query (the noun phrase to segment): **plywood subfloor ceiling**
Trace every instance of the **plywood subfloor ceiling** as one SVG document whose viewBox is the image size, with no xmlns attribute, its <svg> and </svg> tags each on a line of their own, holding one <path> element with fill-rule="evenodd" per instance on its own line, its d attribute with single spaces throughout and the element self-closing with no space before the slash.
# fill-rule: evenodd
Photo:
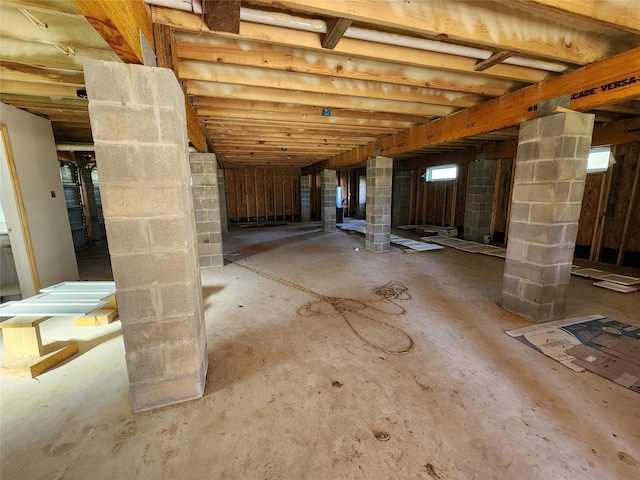
<svg viewBox="0 0 640 480">
<path fill-rule="evenodd" d="M 334 0 L 226 1 L 219 16 L 238 17 L 238 33 L 210 30 L 206 16 L 177 8 L 199 8 L 191 2 L 163 0 L 167 6 L 143 6 L 154 27 L 156 52 L 161 44 L 169 50 L 169 67 L 174 69 L 196 113 L 197 125 L 202 128 L 224 167 L 269 166 L 305 167 L 314 164 L 333 167 L 355 165 L 371 154 L 387 154 L 399 159 L 467 149 L 518 137 L 517 117 L 475 131 L 475 124 L 513 108 L 516 97 L 505 97 L 504 108 L 478 109 L 478 118 L 472 117 L 476 108 L 490 101 L 589 65 L 626 54 L 624 65 L 639 59 L 635 69 L 640 81 L 640 17 L 637 0 L 514 0 L 510 1 Z M 112 39 L 107 43 L 88 21 L 81 0 L 2 0 L 0 7 L 0 100 L 51 119 L 57 143 L 92 142 L 82 70 L 83 58 L 130 61 Z M 581 109 L 595 113 L 597 123 L 640 117 L 640 95 L 614 95 L 599 89 L 616 78 L 594 70 L 595 88 L 580 78 L 552 91 L 553 95 L 575 94 L 578 104 L 597 94 L 600 100 Z M 421 126 L 464 110 L 470 113 L 464 129 L 452 123 L 449 135 Z M 605 90 L 621 92 L 637 88 L 626 84 Z M 103 24 L 109 24 L 111 14 L 105 9 Z M 425 141 L 416 140 L 424 130 Z M 536 97 L 530 93 L 521 102 Z"/>
</svg>

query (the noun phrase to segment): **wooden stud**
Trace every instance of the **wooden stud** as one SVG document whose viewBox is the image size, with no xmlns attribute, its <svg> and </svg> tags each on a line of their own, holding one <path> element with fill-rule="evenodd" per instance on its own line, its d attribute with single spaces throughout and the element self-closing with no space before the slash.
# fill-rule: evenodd
<svg viewBox="0 0 640 480">
<path fill-rule="evenodd" d="M 616 265 L 621 266 L 629 239 L 630 231 L 630 224 L 633 214 L 638 215 L 638 211 L 634 208 L 640 175 L 640 154 L 636 161 L 634 178 L 632 188 L 630 193 L 628 209 L 626 213 L 621 242 L 618 253 Z"/>
</svg>

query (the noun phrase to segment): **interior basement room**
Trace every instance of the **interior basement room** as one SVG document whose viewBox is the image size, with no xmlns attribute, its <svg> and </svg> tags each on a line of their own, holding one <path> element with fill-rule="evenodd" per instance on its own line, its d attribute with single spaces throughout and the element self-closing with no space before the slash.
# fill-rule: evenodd
<svg viewBox="0 0 640 480">
<path fill-rule="evenodd" d="M 4 480 L 167 479 L 312 480 L 627 480 L 640 478 L 640 9 L 634 0 L 0 0 L 0 479 Z"/>
</svg>

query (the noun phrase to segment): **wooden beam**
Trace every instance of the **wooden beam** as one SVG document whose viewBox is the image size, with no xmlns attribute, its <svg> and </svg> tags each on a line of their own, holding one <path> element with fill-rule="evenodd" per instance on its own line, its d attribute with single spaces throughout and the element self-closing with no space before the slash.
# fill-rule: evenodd
<svg viewBox="0 0 640 480">
<path fill-rule="evenodd" d="M 379 25 L 399 31 L 411 32 L 429 38 L 437 39 L 444 33 L 450 41 L 473 45 L 492 50 L 503 49 L 506 44 L 515 52 L 562 62 L 582 65 L 601 60 L 619 52 L 621 37 L 620 32 L 600 31 L 588 33 L 580 30 L 569 22 L 549 22 L 545 16 L 524 14 L 521 5 L 512 5 L 508 2 L 466 1 L 446 2 L 436 1 L 418 2 L 384 0 L 352 2 L 305 0 L 263 0 L 275 6 L 283 6 L 298 12 L 334 17 L 348 18 L 361 23 Z"/>
<path fill-rule="evenodd" d="M 489 160 L 496 160 L 504 158 L 516 158 L 518 140 L 507 140 L 499 142 L 490 143 L 477 147 L 471 147 L 461 151 L 437 153 L 399 161 L 394 163 L 394 169 L 403 170 L 411 170 L 417 168 L 453 163 L 465 163 L 475 160 L 478 153 L 484 153 Z M 604 124 L 598 124 L 594 126 L 592 138 L 592 147 L 607 145 L 616 145 L 640 141 L 640 117 L 629 119 Z"/>
<path fill-rule="evenodd" d="M 583 20 L 591 21 L 598 24 L 604 24 L 614 28 L 618 28 L 637 35 L 640 35 L 640 10 L 635 2 L 624 2 L 617 0 L 516 0 L 522 3 L 547 10 L 559 13 Z"/>
<path fill-rule="evenodd" d="M 536 118 L 537 103 L 567 94 L 572 95 L 570 109 L 578 111 L 587 111 L 603 105 L 637 99 L 640 95 L 640 47 L 627 52 L 534 85 L 489 101 L 483 104 L 460 111 L 434 121 L 420 125 L 352 151 L 331 158 L 326 161 L 328 168 L 335 168 L 358 163 L 375 155 L 390 156 L 481 134 L 513 126 L 527 120 Z"/>
<path fill-rule="evenodd" d="M 514 52 L 507 50 L 502 50 L 502 51 L 495 53 L 488 58 L 484 60 L 478 61 L 474 66 L 474 71 L 483 71 L 497 64 L 502 63 L 506 59 L 514 55 Z"/>
<path fill-rule="evenodd" d="M 106 41 L 109 45 L 124 62 L 143 64 L 143 55 L 140 40 L 140 32 L 142 32 L 151 47 L 154 48 L 152 25 L 147 6 L 142 0 L 121 0 L 117 1 L 109 0 L 72 0 L 74 4 Z"/>
<path fill-rule="evenodd" d="M 326 49 L 333 50 L 351 24 L 353 20 L 344 18 L 337 18 L 327 24 L 327 32 L 324 36 L 322 42 L 322 47 Z"/>
<path fill-rule="evenodd" d="M 209 29 L 213 31 L 218 31 L 238 34 L 240 29 L 240 16 L 241 0 L 203 0 L 202 5 L 205 21 Z"/>
<path fill-rule="evenodd" d="M 156 58 L 158 67 L 171 69 L 174 73 L 179 83 L 180 81 L 178 66 L 177 51 L 171 27 L 160 24 L 153 24 L 153 35 L 156 48 Z M 181 85 L 184 94 L 186 119 L 188 138 L 195 148 L 200 152 L 206 152 L 208 136 L 197 118 L 196 112 L 187 94 L 186 89 Z"/>
</svg>

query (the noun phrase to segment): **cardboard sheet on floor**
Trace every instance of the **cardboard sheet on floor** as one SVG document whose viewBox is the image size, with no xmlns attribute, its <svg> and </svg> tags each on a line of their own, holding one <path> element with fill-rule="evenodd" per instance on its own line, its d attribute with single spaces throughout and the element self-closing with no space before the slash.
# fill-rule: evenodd
<svg viewBox="0 0 640 480">
<path fill-rule="evenodd" d="M 629 325 L 601 315 L 590 315 L 534 325 L 505 332 L 510 336 L 556 360 L 574 371 L 588 370 L 603 376 L 634 390 L 640 392 L 640 380 L 636 374 L 640 372 L 640 327 Z"/>
<path fill-rule="evenodd" d="M 567 353 L 576 357 L 574 362 L 588 370 L 625 387 L 640 393 L 640 367 L 625 360 L 590 347 L 583 345 L 578 345 L 571 348 Z"/>
</svg>

